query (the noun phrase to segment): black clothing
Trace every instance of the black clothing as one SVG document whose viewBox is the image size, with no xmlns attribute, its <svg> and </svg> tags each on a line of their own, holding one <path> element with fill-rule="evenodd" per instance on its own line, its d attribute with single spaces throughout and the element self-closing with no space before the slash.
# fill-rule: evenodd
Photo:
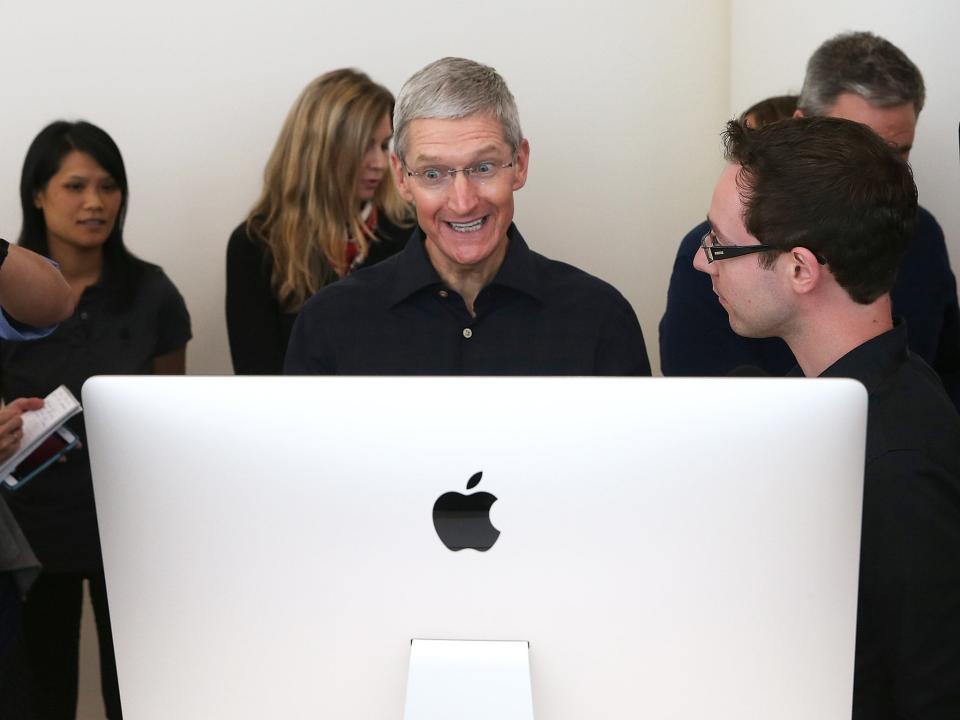
<svg viewBox="0 0 960 720">
<path fill-rule="evenodd" d="M 477 317 L 471 317 L 460 295 L 444 286 L 425 251 L 423 231 L 418 229 L 403 252 L 374 267 L 365 269 L 321 290 L 306 303 L 294 327 L 284 369 L 287 374 L 406 375 L 645 375 L 651 374 L 640 326 L 631 305 L 612 286 L 571 266 L 548 259 L 530 250 L 514 225 L 509 226 L 506 258 L 492 281 L 479 294 L 473 306 Z"/>
<path fill-rule="evenodd" d="M 903 324 L 857 347 L 826 370 L 821 376 L 857 378 L 868 389 L 869 399 L 854 690 L 854 720 L 893 720 L 897 718 L 960 719 L 960 419 L 933 370 L 907 348 L 907 327 Z"/>
<path fill-rule="evenodd" d="M 249 235 L 245 221 L 235 229 L 229 240 L 227 249 L 226 304 L 227 327 L 233 367 L 236 374 L 280 374 L 296 312 L 285 312 L 281 309 L 272 284 L 273 255 L 261 238 Z M 373 265 L 401 250 L 413 228 L 394 225 L 381 210 L 377 216 L 375 240 L 370 242 L 364 266 Z"/>
<path fill-rule="evenodd" d="M 105 268 L 102 280 L 84 290 L 74 314 L 47 337 L 27 343 L 0 342 L 0 360 L 4 398 L 8 401 L 18 397 L 44 397 L 63 383 L 79 399 L 84 380 L 96 374 L 151 374 L 153 359 L 185 346 L 191 335 L 189 316 L 181 295 L 159 267 L 145 263 L 135 294 L 128 303 L 123 301 L 119 284 Z M 99 568 L 101 563 L 83 413 L 69 420 L 67 425 L 80 439 L 84 447 L 67 453 L 65 462 L 55 463 L 20 489 L 4 496 L 46 572 L 87 571 Z"/>
<path fill-rule="evenodd" d="M 5 720 L 75 720 L 78 690 L 79 643 L 84 575 L 77 573 L 43 573 L 30 591 L 29 601 L 24 606 L 20 633 L 23 638 L 9 658 L 0 658 L 0 716 Z M 106 717 L 112 720 L 122 720 L 113 641 L 103 572 L 97 572 L 88 576 L 90 597 L 97 627 L 101 685 Z"/>
<path fill-rule="evenodd" d="M 9 658 L 0 658 L 0 674 L 0 718 L 31 720 L 71 720 L 75 714 L 79 628 L 83 579 L 89 579 L 101 652 L 101 678 L 108 718 L 119 720 L 120 714 L 110 627 L 103 588 L 103 572 L 83 413 L 66 422 L 83 444 L 65 456 L 65 462 L 53 464 L 20 489 L 6 494 L 6 499 L 44 569 L 23 605 L 21 634 Z M 28 343 L 0 343 L 4 398 L 45 396 L 63 383 L 80 399 L 82 383 L 97 374 L 151 374 L 154 359 L 184 347 L 191 336 L 189 315 L 178 291 L 159 267 L 136 260 L 122 278 L 105 268 L 100 281 L 84 290 L 74 314 L 47 337 Z"/>
<path fill-rule="evenodd" d="M 694 255 L 700 251 L 700 240 L 709 229 L 709 223 L 701 223 L 684 238 L 678 251 L 670 281 L 666 310 L 659 327 L 661 366 L 664 375 L 724 376 L 738 366 L 755 366 L 774 376 L 784 376 L 797 361 L 781 338 L 747 338 L 736 335 L 729 325 L 729 316 L 714 296 L 710 276 L 693 268 Z M 955 277 L 952 272 L 942 229 L 927 210 L 919 208 L 914 235 L 901 263 L 891 297 L 895 314 L 904 318 L 909 327 L 909 347 L 937 372 L 956 407 L 960 410 L 960 308 Z"/>
</svg>

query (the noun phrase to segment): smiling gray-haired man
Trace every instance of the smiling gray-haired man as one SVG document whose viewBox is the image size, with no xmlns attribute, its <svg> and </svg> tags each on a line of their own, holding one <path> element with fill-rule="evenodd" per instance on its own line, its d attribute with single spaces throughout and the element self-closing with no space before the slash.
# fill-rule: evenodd
<svg viewBox="0 0 960 720">
<path fill-rule="evenodd" d="M 503 78 L 492 68 L 463 58 L 445 58 L 428 65 L 408 80 L 399 94 L 394 114 L 395 150 L 391 163 L 401 195 L 415 206 L 419 225 L 402 253 L 324 288 L 306 303 L 294 327 L 285 363 L 287 374 L 647 375 L 651 372 L 641 330 L 632 307 L 614 287 L 571 266 L 531 251 L 513 222 L 515 193 L 526 184 L 531 149 L 521 130 L 516 104 Z"/>
</svg>

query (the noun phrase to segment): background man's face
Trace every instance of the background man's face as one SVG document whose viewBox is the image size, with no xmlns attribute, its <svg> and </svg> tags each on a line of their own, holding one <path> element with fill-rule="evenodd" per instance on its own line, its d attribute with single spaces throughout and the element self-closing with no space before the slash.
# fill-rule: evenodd
<svg viewBox="0 0 960 720">
<path fill-rule="evenodd" d="M 428 168 L 459 169 L 487 162 L 504 165 L 513 161 L 514 167 L 499 170 L 495 177 L 481 183 L 458 172 L 445 188 L 423 188 L 414 177 L 408 177 L 399 159 L 394 156 L 394 169 L 401 196 L 415 204 L 419 224 L 426 236 L 426 248 L 432 262 L 439 272 L 499 267 L 506 252 L 508 229 L 514 214 L 513 192 L 521 188 L 526 180 L 529 151 L 528 142 L 524 140 L 514 160 L 500 122 L 495 118 L 483 114 L 454 120 L 416 119 L 409 124 L 406 163 L 408 170 L 420 172 Z"/>
<path fill-rule="evenodd" d="M 731 327 L 737 334 L 747 337 L 762 337 L 781 336 L 789 315 L 787 296 L 781 286 L 782 282 L 776 264 L 772 270 L 760 267 L 759 255 L 753 254 L 708 263 L 702 250 L 695 254 L 694 268 L 710 275 L 714 291 L 728 314 Z M 729 164 L 722 173 L 714 191 L 708 217 L 719 243 L 723 245 L 743 246 L 760 244 L 759 240 L 748 233 L 743 220 L 744 207 L 737 181 L 740 165 Z"/>
<path fill-rule="evenodd" d="M 868 126 L 900 154 L 906 160 L 913 145 L 917 120 L 917 116 L 912 103 L 884 108 L 874 107 L 862 97 L 853 93 L 842 93 L 826 115 L 826 116 L 854 121 Z"/>
</svg>

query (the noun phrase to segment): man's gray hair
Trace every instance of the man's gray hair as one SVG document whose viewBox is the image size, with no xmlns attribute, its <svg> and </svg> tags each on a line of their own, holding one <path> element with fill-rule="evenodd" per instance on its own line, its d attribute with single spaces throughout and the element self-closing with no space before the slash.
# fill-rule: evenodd
<svg viewBox="0 0 960 720">
<path fill-rule="evenodd" d="M 838 35 L 824 42 L 809 59 L 798 106 L 806 116 L 825 116 L 842 93 L 854 93 L 874 106 L 884 108 L 912 103 L 917 114 L 922 110 L 925 100 L 925 89 L 922 75 L 916 65 L 897 47 L 885 39 L 868 32 L 852 32 Z"/>
<path fill-rule="evenodd" d="M 395 152 L 402 162 L 406 159 L 408 124 L 415 119 L 458 119 L 478 115 L 492 116 L 501 123 L 505 140 L 515 155 L 523 139 L 515 100 L 503 78 L 491 67 L 464 58 L 446 57 L 428 65 L 413 75 L 403 86 L 397 98 L 393 119 Z"/>
</svg>

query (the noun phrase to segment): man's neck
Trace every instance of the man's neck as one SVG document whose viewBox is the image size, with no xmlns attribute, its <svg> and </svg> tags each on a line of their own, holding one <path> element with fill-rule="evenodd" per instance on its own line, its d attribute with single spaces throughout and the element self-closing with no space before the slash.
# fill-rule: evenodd
<svg viewBox="0 0 960 720">
<path fill-rule="evenodd" d="M 482 289 L 488 285 L 499 270 L 504 260 L 509 242 L 503 243 L 488 257 L 481 262 L 471 265 L 460 265 L 451 261 L 437 250 L 431 242 L 426 241 L 425 248 L 429 259 L 446 286 L 460 295 L 464 302 L 467 310 L 472 316 L 476 315 L 474 307 L 475 302 Z"/>
<path fill-rule="evenodd" d="M 797 327 L 783 336 L 806 377 L 817 377 L 838 360 L 864 343 L 892 329 L 893 325 L 889 295 L 885 295 L 867 306 L 847 301 L 831 307 L 823 306 L 808 314 L 806 318 L 797 323 Z"/>
</svg>

